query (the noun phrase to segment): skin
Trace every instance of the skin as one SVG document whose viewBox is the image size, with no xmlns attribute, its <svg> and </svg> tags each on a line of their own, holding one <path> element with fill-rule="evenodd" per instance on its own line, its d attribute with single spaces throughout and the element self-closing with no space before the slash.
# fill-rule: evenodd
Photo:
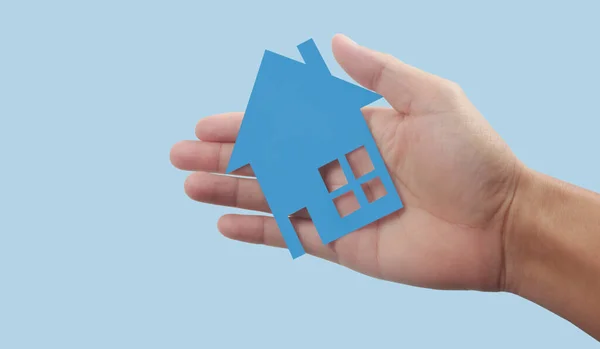
<svg viewBox="0 0 600 349">
<path fill-rule="evenodd" d="M 554 259 L 540 249 L 537 238 L 557 236 L 556 224 L 539 225 L 530 216 L 554 216 L 558 206 L 542 205 L 535 198 L 545 197 L 547 202 L 565 201 L 557 192 L 555 182 L 532 171 L 519 161 L 506 144 L 471 103 L 457 84 L 410 66 L 389 55 L 360 46 L 344 36 L 336 35 L 332 43 L 334 56 L 343 69 L 359 84 L 382 95 L 393 108 L 364 108 L 363 112 L 405 207 L 401 210 L 327 245 L 322 244 L 309 217 L 303 211 L 291 219 L 307 253 L 335 262 L 367 275 L 396 282 L 437 289 L 466 289 L 513 292 L 532 300 L 569 319 L 593 335 L 600 335 L 599 326 L 589 325 L 600 313 L 600 304 L 590 310 L 570 311 L 574 301 L 564 302 L 569 297 L 548 295 L 545 289 L 563 281 L 553 269 L 541 267 Z M 196 128 L 197 141 L 181 141 L 171 150 L 171 162 L 180 169 L 194 172 L 185 181 L 185 191 L 192 199 L 203 202 L 265 212 L 270 209 L 250 168 L 242 168 L 236 174 L 243 177 L 223 176 L 243 117 L 242 113 L 228 113 L 202 118 Z M 272 217 L 251 215 L 224 215 L 218 222 L 220 232 L 231 239 L 280 247 L 286 246 Z M 581 229 L 594 243 L 584 242 L 578 243 L 592 261 L 599 246 L 599 222 L 593 220 Z M 600 280 L 600 267 L 591 261 L 583 269 L 575 260 L 566 274 L 571 275 L 574 270 L 585 269 L 582 281 L 592 276 Z M 335 188 L 344 184 L 341 170 L 329 169 L 324 175 L 327 184 Z M 583 219 L 589 221 L 600 201 L 595 194 L 586 193 L 590 198 Z M 547 276 L 544 283 L 538 283 L 522 266 L 529 266 Z M 349 160 L 353 169 L 369 166 L 359 153 Z M 560 195 L 575 197 L 572 203 L 579 203 L 580 188 L 571 187 Z M 381 195 L 383 189 L 375 184 L 366 189 L 367 196 Z M 341 212 L 352 210 L 352 200 L 341 201 L 339 208 Z M 557 257 L 568 259 L 574 249 L 565 248 L 565 252 Z M 582 295 L 600 294 L 600 285 L 596 282 L 596 288 Z M 533 206 L 538 212 L 525 215 Z M 563 239 L 566 245 L 573 239 Z M 574 207 L 573 212 L 582 212 Z"/>
</svg>

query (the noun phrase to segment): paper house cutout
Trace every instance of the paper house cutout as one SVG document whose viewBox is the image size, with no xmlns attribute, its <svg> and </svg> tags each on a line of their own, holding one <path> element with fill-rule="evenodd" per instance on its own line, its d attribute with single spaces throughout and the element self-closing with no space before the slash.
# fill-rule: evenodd
<svg viewBox="0 0 600 349">
<path fill-rule="evenodd" d="M 382 97 L 378 94 L 332 76 L 314 41 L 311 39 L 297 46 L 304 61 L 300 62 L 267 50 L 263 57 L 226 173 L 230 173 L 246 165 L 251 165 L 292 257 L 296 258 L 306 253 L 289 219 L 290 215 L 304 208 L 308 210 L 322 242 L 326 244 L 379 219 L 401 208 L 401 201 L 360 109 Z M 348 184 L 330 193 L 327 188 L 318 168 L 338 159 Z M 345 156 L 363 145 L 375 169 L 356 179 Z M 361 208 L 342 218 L 334 203 L 334 199 L 352 190 Z M 372 202 L 367 199 L 360 185 L 376 178 L 385 186 L 386 195 Z"/>
</svg>

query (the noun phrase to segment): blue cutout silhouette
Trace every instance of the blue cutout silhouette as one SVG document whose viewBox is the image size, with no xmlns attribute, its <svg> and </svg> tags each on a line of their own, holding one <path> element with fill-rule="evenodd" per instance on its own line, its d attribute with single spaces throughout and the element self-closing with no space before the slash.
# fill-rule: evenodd
<svg viewBox="0 0 600 349">
<path fill-rule="evenodd" d="M 251 165 L 292 257 L 297 258 L 305 253 L 301 243 L 289 218 L 290 215 L 304 208 L 308 210 L 323 243 L 326 244 L 402 208 L 401 201 L 360 109 L 382 97 L 380 95 L 331 75 L 314 41 L 311 39 L 297 46 L 305 63 L 266 50 L 264 54 L 226 173 L 230 173 L 246 165 Z M 332 192 L 328 190 L 318 169 L 337 159 L 343 170 L 348 184 Z M 363 146 L 366 150 L 375 169 L 359 178 L 355 178 L 345 155 Z M 358 210 L 344 217 L 340 216 L 333 199 L 352 190 L 360 206 Z M 370 203 L 360 185 L 378 177 L 385 187 L 386 195 Z"/>
</svg>

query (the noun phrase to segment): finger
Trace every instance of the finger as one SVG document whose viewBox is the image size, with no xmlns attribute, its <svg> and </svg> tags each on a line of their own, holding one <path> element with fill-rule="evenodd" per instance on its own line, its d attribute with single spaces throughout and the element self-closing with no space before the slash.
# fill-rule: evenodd
<svg viewBox="0 0 600 349">
<path fill-rule="evenodd" d="M 249 215 L 232 215 L 224 215 L 219 219 L 218 226 L 219 231 L 225 236 L 232 239 L 245 242 L 285 248 L 286 246 L 282 236 L 274 218 L 265 216 Z M 337 262 L 337 256 L 333 249 L 328 245 L 324 245 L 321 240 L 312 221 L 302 218 L 292 218 L 291 221 L 295 229 L 306 252 L 315 256 L 335 262 Z"/>
<path fill-rule="evenodd" d="M 243 114 L 238 112 L 213 115 L 200 120 L 196 129 L 197 136 L 205 142 L 189 141 L 183 141 L 176 144 L 171 150 L 171 160 L 174 166 L 182 170 L 224 173 L 230 158 L 234 144 L 229 142 L 234 142 L 241 123 Z M 319 169 L 330 192 L 347 183 L 339 163 L 331 163 Z M 365 119 L 370 120 L 375 112 L 387 108 L 375 107 L 366 107 L 362 109 Z M 232 174 L 247 176 L 255 176 L 249 166 L 245 166 Z M 361 162 L 355 162 L 360 166 Z"/>
<path fill-rule="evenodd" d="M 211 142 L 234 143 L 237 137 L 243 117 L 243 112 L 230 112 L 228 113 L 218 114 L 209 116 L 202 119 L 197 123 L 195 131 L 197 137 L 202 141 Z M 364 107 L 363 112 L 365 118 L 369 118 L 373 112 L 379 109 L 383 109 L 380 107 Z"/>
<path fill-rule="evenodd" d="M 201 202 L 218 205 L 234 207 L 251 210 L 265 212 L 271 212 L 258 183 L 255 179 L 217 175 L 204 172 L 195 172 L 186 179 L 184 186 L 186 194 L 194 200 Z"/>
<path fill-rule="evenodd" d="M 235 142 L 241 124 L 243 113 L 239 112 L 231 112 L 229 113 L 219 114 L 206 117 L 202 119 L 197 123 L 195 131 L 196 135 L 200 140 L 210 142 L 218 142 L 231 143 Z"/>
<path fill-rule="evenodd" d="M 204 142 L 190 141 L 183 141 L 176 144 L 171 150 L 171 160 L 174 166 L 182 170 L 224 173 L 230 158 L 234 144 L 243 116 L 242 112 L 233 112 L 209 116 L 200 120 L 196 128 L 196 135 Z M 328 187 L 335 189 L 342 185 L 346 184 L 341 170 L 332 166 L 321 172 Z M 366 107 L 362 109 L 365 119 L 370 120 L 373 114 L 386 108 L 376 107 Z M 255 176 L 249 166 L 245 166 L 232 174 L 247 176 Z"/>
<path fill-rule="evenodd" d="M 424 90 L 434 76 L 406 64 L 391 56 L 359 45 L 345 36 L 338 34 L 333 38 L 332 47 L 335 58 L 345 71 L 356 81 L 363 86 L 380 94 L 398 111 L 408 114 L 411 106 L 411 101 L 415 99 L 420 91 Z"/>
<path fill-rule="evenodd" d="M 202 172 L 195 172 L 186 179 L 184 186 L 186 194 L 194 200 L 206 203 L 269 213 L 271 212 L 263 193 L 256 179 L 232 177 Z M 307 218 L 307 212 L 299 211 L 297 216 Z"/>
<path fill-rule="evenodd" d="M 225 173 L 226 167 L 231 155 L 233 148 L 233 143 L 222 143 L 194 141 L 181 141 L 173 146 L 171 152 L 170 156 L 172 164 L 177 168 L 190 171 L 199 171 L 219 173 Z M 247 176 L 254 176 L 253 172 L 249 166 L 245 166 L 232 173 L 236 175 Z"/>
</svg>

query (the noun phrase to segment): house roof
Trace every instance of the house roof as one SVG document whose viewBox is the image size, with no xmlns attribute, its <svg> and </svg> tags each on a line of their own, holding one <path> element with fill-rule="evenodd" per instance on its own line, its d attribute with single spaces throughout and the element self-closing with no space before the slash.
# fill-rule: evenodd
<svg viewBox="0 0 600 349">
<path fill-rule="evenodd" d="M 342 109 L 346 112 L 353 110 L 357 112 L 362 107 L 380 99 L 380 95 L 331 75 L 313 40 L 311 39 L 297 46 L 304 61 L 300 62 L 267 50 L 263 55 L 258 73 L 253 87 L 245 114 L 227 170 L 229 173 L 249 163 L 255 158 L 274 146 L 284 146 L 287 140 L 297 142 L 299 138 L 289 137 L 292 132 L 307 132 L 307 126 L 311 126 L 314 132 L 323 123 L 342 123 L 346 121 L 336 120 Z"/>
</svg>

